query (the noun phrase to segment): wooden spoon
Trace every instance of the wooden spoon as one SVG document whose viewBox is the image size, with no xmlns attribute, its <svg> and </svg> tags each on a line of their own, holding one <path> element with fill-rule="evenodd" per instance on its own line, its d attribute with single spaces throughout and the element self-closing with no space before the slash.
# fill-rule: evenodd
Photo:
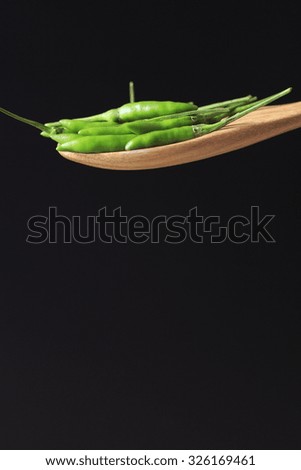
<svg viewBox="0 0 301 470">
<path fill-rule="evenodd" d="M 269 105 L 258 109 L 217 131 L 194 139 L 178 143 L 138 150 L 103 153 L 94 153 L 88 154 L 63 151 L 58 152 L 65 158 L 81 164 L 98 168 L 117 170 L 140 170 L 160 168 L 184 164 L 216 156 L 249 146 L 256 143 L 301 127 L 301 101 L 282 105 Z"/>
</svg>

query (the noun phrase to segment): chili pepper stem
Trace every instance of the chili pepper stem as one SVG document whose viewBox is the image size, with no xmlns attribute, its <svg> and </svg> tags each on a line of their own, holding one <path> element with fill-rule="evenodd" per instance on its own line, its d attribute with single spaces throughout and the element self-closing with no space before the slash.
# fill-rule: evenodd
<svg viewBox="0 0 301 470">
<path fill-rule="evenodd" d="M 235 104 L 237 104 L 237 105 L 250 103 L 252 101 L 258 97 L 251 95 L 246 95 L 246 96 L 233 99 L 219 102 L 213 103 L 206 105 L 201 106 L 197 109 L 200 111 L 206 110 L 208 109 L 209 110 L 216 107 L 226 107 L 231 106 Z"/>
<path fill-rule="evenodd" d="M 131 81 L 129 83 L 129 97 L 130 103 L 136 102 L 135 101 L 135 96 L 134 83 L 135 82 Z"/>
<path fill-rule="evenodd" d="M 48 128 L 43 124 L 36 121 L 31 120 L 20 116 L 13 113 L 5 109 L 0 107 L 0 112 L 1 112 L 12 118 L 20 121 L 24 123 L 32 126 L 42 131 L 49 131 L 49 128 Z"/>
<path fill-rule="evenodd" d="M 251 112 L 276 100 L 282 97 L 291 92 L 292 87 L 290 87 L 276 94 L 270 96 L 266 98 L 260 100 L 246 109 L 231 116 L 223 119 L 217 123 L 206 125 L 207 124 L 196 126 L 192 126 L 195 133 L 196 137 L 215 131 L 223 127 L 232 122 L 237 120 Z"/>
<path fill-rule="evenodd" d="M 238 106 L 232 108 L 233 115 L 246 110 L 250 108 L 250 107 L 258 104 L 263 102 L 266 99 L 264 98 L 260 100 L 256 100 L 256 103 L 250 102 L 246 104 L 242 105 L 238 105 Z"/>
</svg>

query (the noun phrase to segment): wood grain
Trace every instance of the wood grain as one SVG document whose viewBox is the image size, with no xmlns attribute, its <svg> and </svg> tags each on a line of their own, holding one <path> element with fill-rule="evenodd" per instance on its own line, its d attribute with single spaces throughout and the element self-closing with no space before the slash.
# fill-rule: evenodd
<svg viewBox="0 0 301 470">
<path fill-rule="evenodd" d="M 59 152 L 63 157 L 74 162 L 98 168 L 116 170 L 140 170 L 160 168 L 184 164 L 231 152 L 301 127 L 301 101 L 283 105 L 272 105 L 261 108 L 213 133 L 187 141 L 163 146 L 138 150 L 106 153 L 94 153 L 90 154 L 69 152 Z"/>
</svg>

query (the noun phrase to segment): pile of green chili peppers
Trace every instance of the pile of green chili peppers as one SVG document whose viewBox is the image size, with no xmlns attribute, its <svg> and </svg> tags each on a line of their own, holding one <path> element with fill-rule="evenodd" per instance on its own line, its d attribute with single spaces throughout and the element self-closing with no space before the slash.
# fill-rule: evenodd
<svg viewBox="0 0 301 470">
<path fill-rule="evenodd" d="M 256 96 L 250 95 L 225 101 L 199 106 L 191 102 L 159 101 L 136 101 L 132 100 L 118 108 L 109 110 L 99 114 L 82 118 L 70 119 L 62 119 L 58 121 L 44 124 L 24 118 L 2 108 L 0 111 L 13 118 L 37 128 L 41 131 L 41 135 L 49 138 L 56 142 L 58 151 L 64 151 L 84 153 L 113 152 L 127 150 L 132 150 L 166 145 L 195 138 L 215 131 L 255 110 L 272 102 L 289 93 L 293 89 L 290 87 L 280 92 L 260 100 Z"/>
</svg>

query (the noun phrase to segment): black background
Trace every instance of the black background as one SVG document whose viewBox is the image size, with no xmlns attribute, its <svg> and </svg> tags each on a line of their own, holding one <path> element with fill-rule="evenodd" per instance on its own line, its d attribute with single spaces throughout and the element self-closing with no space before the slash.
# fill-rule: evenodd
<svg viewBox="0 0 301 470">
<path fill-rule="evenodd" d="M 40 137 L 37 131 L 3 116 L 1 120 L 1 305 L 0 355 L 1 373 L 1 447 L 5 449 L 257 449 L 300 448 L 300 298 L 299 294 L 300 234 L 300 132 L 294 131 L 239 151 L 191 164 L 159 170 L 126 172 L 91 169 L 65 160 L 56 153 L 54 144 Z M 293 85 L 293 91 L 282 103 L 301 100 L 299 61 L 300 46 L 298 16 L 286 3 L 280 8 L 262 1 L 238 5 L 201 2 L 149 2 L 136 5 L 125 2 L 48 3 L 6 2 L 1 28 L 1 107 L 42 122 L 96 113 L 128 101 L 128 80 L 134 80 L 137 100 L 149 99 L 194 101 L 199 104 L 251 94 L 263 97 Z M 238 213 L 248 217 L 251 205 L 258 205 L 262 214 L 276 215 L 269 228 L 277 243 L 200 245 L 188 241 L 179 245 L 90 244 L 27 245 L 27 220 L 35 214 L 47 215 L 49 206 L 56 206 L 63 215 L 95 215 L 105 205 L 110 211 L 120 205 L 125 216 L 187 215 L 189 209 L 197 205 L 200 215 L 219 215 L 226 219 Z"/>
</svg>

